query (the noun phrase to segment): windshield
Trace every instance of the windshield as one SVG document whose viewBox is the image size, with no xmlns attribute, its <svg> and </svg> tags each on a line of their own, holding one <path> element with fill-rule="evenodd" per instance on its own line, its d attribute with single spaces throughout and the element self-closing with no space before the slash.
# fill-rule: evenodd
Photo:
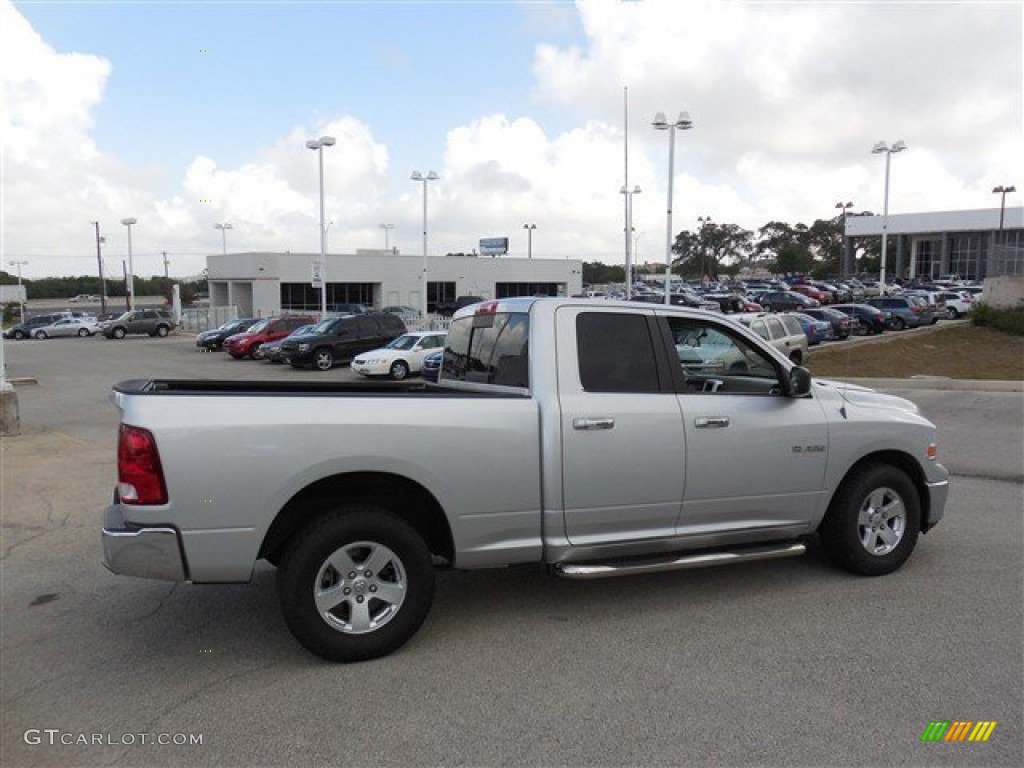
<svg viewBox="0 0 1024 768">
<path fill-rule="evenodd" d="M 405 335 L 397 338 L 385 346 L 387 349 L 408 350 L 413 348 L 420 337 L 409 335 Z"/>
<path fill-rule="evenodd" d="M 324 334 L 328 333 L 332 325 L 337 318 L 328 318 L 310 327 L 307 331 L 307 333 L 314 334 Z"/>
<path fill-rule="evenodd" d="M 266 328 L 269 323 L 269 320 L 261 320 L 252 326 L 248 329 L 248 333 L 256 334 L 260 332 Z"/>
</svg>

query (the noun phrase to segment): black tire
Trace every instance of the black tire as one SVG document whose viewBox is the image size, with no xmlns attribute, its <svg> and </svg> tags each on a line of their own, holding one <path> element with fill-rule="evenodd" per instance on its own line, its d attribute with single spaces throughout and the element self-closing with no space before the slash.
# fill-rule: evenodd
<svg viewBox="0 0 1024 768">
<path fill-rule="evenodd" d="M 126 329 L 119 327 L 113 329 L 111 336 L 116 339 L 121 339 L 125 338 L 126 334 Z"/>
<path fill-rule="evenodd" d="M 28 338 L 28 334 L 22 330 L 17 330 L 12 333 L 14 340 L 23 340 Z"/>
<path fill-rule="evenodd" d="M 900 317 L 896 317 L 891 320 L 891 325 L 894 330 L 902 330 L 906 329 L 906 322 Z"/>
<path fill-rule="evenodd" d="M 772 312 L 772 308 L 771 304 L 764 304 L 763 303 L 762 308 L 765 312 Z"/>
<path fill-rule="evenodd" d="M 334 358 L 333 353 L 329 348 L 323 347 L 314 351 L 313 356 L 313 365 L 315 369 L 322 371 L 328 371 L 334 366 Z"/>
<path fill-rule="evenodd" d="M 946 315 L 947 319 L 954 320 L 959 318 L 960 314 L 955 307 L 946 307 Z"/>
<path fill-rule="evenodd" d="M 860 575 L 877 576 L 895 571 L 907 560 L 915 547 L 920 528 L 920 502 L 917 489 L 904 472 L 890 465 L 870 463 L 854 468 L 845 479 L 834 497 L 827 513 L 818 530 L 823 547 L 832 561 L 841 568 Z"/>
<path fill-rule="evenodd" d="M 77 335 L 80 337 L 86 337 L 92 334 L 85 328 L 81 328 L 77 331 Z"/>
<path fill-rule="evenodd" d="M 285 622 L 296 639 L 309 651 L 329 661 L 354 662 L 382 657 L 398 649 L 416 633 L 429 611 L 433 599 L 435 579 L 431 555 L 422 538 L 411 526 L 385 509 L 368 503 L 345 504 L 315 519 L 292 539 L 280 560 L 277 581 L 278 594 Z M 375 561 L 381 564 L 379 574 L 371 569 Z"/>
<path fill-rule="evenodd" d="M 257 345 L 252 348 L 251 355 L 252 360 L 260 360 L 265 359 L 261 350 L 262 345 Z"/>
<path fill-rule="evenodd" d="M 169 328 L 165 325 L 161 325 L 156 328 L 156 336 L 160 337 L 164 337 L 168 336 L 169 332 Z"/>
<path fill-rule="evenodd" d="M 409 373 L 409 366 L 404 360 L 396 360 L 391 366 L 389 370 L 389 375 L 393 380 L 400 381 L 408 377 Z"/>
<path fill-rule="evenodd" d="M 33 336 L 37 339 L 43 340 L 49 338 L 46 332 L 42 330 L 37 330 Z"/>
</svg>

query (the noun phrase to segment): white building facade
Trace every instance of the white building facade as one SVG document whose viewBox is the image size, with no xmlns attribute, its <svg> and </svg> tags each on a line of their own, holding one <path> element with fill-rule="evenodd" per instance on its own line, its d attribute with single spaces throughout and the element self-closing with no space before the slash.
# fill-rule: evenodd
<svg viewBox="0 0 1024 768">
<path fill-rule="evenodd" d="M 321 289 L 313 287 L 313 264 L 321 255 L 312 253 L 249 252 L 208 256 L 208 280 L 210 305 L 215 307 L 236 306 L 240 316 L 266 316 L 288 311 L 318 312 L 321 306 Z M 427 299 L 430 312 L 441 302 L 454 301 L 458 296 L 471 295 L 487 299 L 520 296 L 567 296 L 582 293 L 582 261 L 576 260 L 531 259 L 478 256 L 430 256 L 427 260 Z M 404 305 L 417 309 L 422 305 L 423 257 L 403 255 L 394 250 L 360 250 L 353 254 L 327 254 L 324 271 L 327 291 L 326 304 L 328 312 L 340 304 L 357 303 L 378 309 L 385 306 Z"/>
<path fill-rule="evenodd" d="M 1024 274 L 1024 207 L 939 212 L 896 214 L 888 215 L 887 271 L 892 275 L 911 279 L 915 277 L 934 279 L 942 275 L 956 274 L 965 279 L 980 280 L 989 277 Z M 883 216 L 850 216 L 846 217 L 845 234 L 848 239 L 881 236 L 883 231 Z M 844 264 L 844 274 L 850 274 L 852 265 Z"/>
</svg>

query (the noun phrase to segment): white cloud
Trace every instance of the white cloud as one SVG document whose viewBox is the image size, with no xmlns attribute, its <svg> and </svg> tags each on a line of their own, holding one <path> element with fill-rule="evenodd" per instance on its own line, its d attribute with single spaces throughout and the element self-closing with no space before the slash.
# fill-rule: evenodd
<svg viewBox="0 0 1024 768">
<path fill-rule="evenodd" d="M 584 40 L 571 46 L 539 44 L 534 51 L 532 99 L 568 129 L 553 131 L 537 115 L 490 112 L 447 130 L 440 180 L 429 186 L 430 242 L 434 252 L 471 250 L 482 236 L 511 236 L 514 255 L 525 255 L 524 223 L 535 223 L 534 254 L 620 262 L 623 249 L 623 86 L 629 87 L 629 182 L 642 188 L 633 205 L 641 258 L 662 258 L 665 239 L 667 136 L 648 125 L 655 112 L 689 110 L 695 127 L 676 136 L 674 229 L 695 228 L 698 214 L 753 229 L 771 220 L 808 223 L 833 214 L 836 201 L 854 201 L 856 210 L 882 208 L 883 160 L 869 151 L 874 141 L 904 139 L 911 149 L 893 158 L 891 211 L 994 207 L 992 185 L 1022 182 L 1013 176 L 1024 164 L 1022 134 L 1021 5 L 994 4 L 762 3 L 586 0 L 575 5 Z M 370 129 L 374 115 L 333 114 L 259 139 L 253 156 L 229 165 L 208 150 L 178 168 L 136 168 L 98 150 L 91 134 L 113 65 L 99 55 L 57 52 L 36 34 L 11 3 L 0 0 L 3 166 L 3 242 L 7 253 L 33 255 L 27 274 L 92 272 L 91 219 L 103 221 L 110 260 L 119 259 L 127 241 L 116 222 L 125 215 L 139 218 L 132 242 L 142 275 L 163 270 L 157 254 L 169 250 L 175 272 L 197 272 L 221 243 L 212 223 L 230 220 L 229 249 L 315 250 L 318 246 L 318 177 L 315 156 L 303 146 L 309 137 L 332 134 L 338 143 L 324 151 L 326 210 L 333 252 L 383 246 L 380 223 L 393 223 L 390 242 L 408 252 L 420 249 L 422 190 L 391 164 L 389 147 Z M 389 142 L 413 141 L 421 126 L 388 127 Z M 530 8 L 524 29 L 545 16 Z M 567 6 L 555 9 L 560 32 Z"/>
</svg>

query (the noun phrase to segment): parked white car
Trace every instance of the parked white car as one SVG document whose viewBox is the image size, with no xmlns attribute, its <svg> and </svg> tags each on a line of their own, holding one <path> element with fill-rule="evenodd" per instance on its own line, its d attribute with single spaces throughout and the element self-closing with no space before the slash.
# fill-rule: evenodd
<svg viewBox="0 0 1024 768">
<path fill-rule="evenodd" d="M 443 331 L 409 333 L 399 336 L 386 346 L 359 355 L 351 362 L 351 369 L 364 376 L 387 376 L 396 380 L 401 380 L 413 373 L 419 373 L 422 368 L 423 359 L 430 353 L 443 347 L 447 333 Z"/>
<path fill-rule="evenodd" d="M 82 337 L 91 336 L 99 332 L 98 322 L 94 317 L 83 316 L 81 317 L 69 317 L 61 319 L 51 324 L 37 328 L 32 332 L 33 338 L 40 339 L 55 337 L 75 336 Z"/>
<path fill-rule="evenodd" d="M 949 319 L 956 319 L 969 312 L 973 304 L 973 295 L 966 291 L 960 291 L 952 290 L 939 292 L 938 295 L 944 302 L 944 315 Z"/>
</svg>

